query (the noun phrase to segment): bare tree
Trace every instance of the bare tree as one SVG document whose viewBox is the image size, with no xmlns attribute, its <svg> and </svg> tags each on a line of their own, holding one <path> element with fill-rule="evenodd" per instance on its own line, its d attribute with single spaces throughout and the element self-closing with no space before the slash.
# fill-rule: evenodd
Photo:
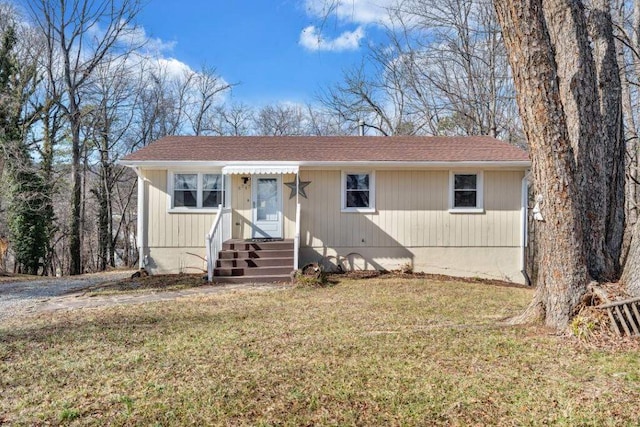
<svg viewBox="0 0 640 427">
<path fill-rule="evenodd" d="M 59 57 L 62 64 L 63 88 L 64 97 L 60 101 L 60 105 L 69 123 L 71 140 L 71 176 L 72 184 L 69 252 L 70 250 L 70 274 L 78 274 L 82 272 L 81 250 L 82 246 L 82 211 L 82 155 L 83 143 L 80 132 L 82 121 L 82 90 L 98 65 L 110 60 L 124 51 L 128 51 L 132 48 L 127 42 L 127 35 L 133 31 L 133 21 L 140 8 L 139 0 L 59 0 L 55 1 L 41 0 L 30 0 L 28 4 L 35 22 L 48 40 L 49 55 Z"/>
<path fill-rule="evenodd" d="M 175 91 L 175 86 L 165 69 L 146 69 L 141 72 L 138 89 L 140 101 L 134 106 L 137 118 L 133 125 L 137 128 L 138 138 L 132 144 L 132 149 L 139 148 L 147 145 L 151 142 L 164 136 L 177 134 L 180 129 L 180 125 L 184 118 L 183 105 Z"/>
<path fill-rule="evenodd" d="M 305 117 L 303 109 L 297 105 L 277 104 L 279 105 L 267 105 L 258 110 L 254 117 L 254 128 L 256 133 L 260 135 L 280 136 L 285 135 L 302 135 L 306 134 L 305 127 Z"/>
<path fill-rule="evenodd" d="M 618 63 L 622 85 L 622 103 L 627 154 L 626 189 L 626 216 L 625 245 L 623 252 L 624 271 L 620 281 L 627 287 L 627 292 L 633 295 L 640 296 L 640 265 L 637 261 L 640 256 L 640 221 L 638 221 L 638 205 L 640 201 L 638 195 L 639 183 L 638 168 L 640 155 L 638 105 L 639 98 L 638 83 L 640 79 L 640 1 L 629 2 L 620 0 L 615 7 L 617 11 L 616 22 L 616 28 Z"/>
<path fill-rule="evenodd" d="M 421 82 L 422 92 L 434 93 L 435 103 L 444 128 L 459 127 L 454 133 L 475 134 L 509 137 L 509 120 L 513 115 L 514 97 L 512 81 L 509 72 L 501 31 L 496 19 L 492 4 L 489 0 L 439 0 L 435 1 L 405 0 L 393 13 L 402 31 L 395 34 L 404 34 L 403 41 L 413 53 L 413 81 Z"/>
<path fill-rule="evenodd" d="M 333 115 L 330 111 L 308 104 L 306 105 L 307 127 L 307 135 L 324 136 L 347 135 L 353 134 L 356 131 L 354 122 L 349 123 L 344 121 L 341 121 L 339 116 Z"/>
<path fill-rule="evenodd" d="M 344 73 L 343 82 L 324 91 L 320 96 L 322 103 L 342 119 L 355 123 L 364 118 L 368 126 L 383 135 L 400 134 L 491 135 L 522 144 L 521 126 L 516 109 L 515 94 L 501 33 L 491 2 L 487 0 L 405 0 L 390 8 L 386 33 L 389 44 L 370 47 L 362 65 Z"/>
<path fill-rule="evenodd" d="M 96 152 L 97 164 L 89 169 L 96 175 L 92 182 L 91 194 L 95 197 L 97 204 L 97 243 L 96 258 L 98 270 L 105 270 L 108 266 L 115 267 L 115 249 L 119 233 L 114 233 L 114 212 L 113 208 L 114 190 L 125 169 L 115 164 L 119 156 L 126 151 L 125 141 L 134 118 L 134 106 L 140 100 L 135 90 L 137 84 L 135 74 L 126 60 L 122 59 L 98 65 L 91 83 L 87 88 L 86 93 L 87 111 L 84 115 L 83 120 L 88 142 L 92 144 L 89 148 Z"/>
<path fill-rule="evenodd" d="M 233 104 L 225 104 L 217 107 L 216 110 L 217 126 L 215 126 L 217 134 L 222 135 L 243 136 L 251 133 L 251 126 L 254 121 L 254 114 L 252 108 L 242 103 L 235 103 Z"/>
<path fill-rule="evenodd" d="M 629 248 L 633 228 L 638 218 L 638 196 L 637 192 L 638 184 L 638 121 L 636 116 L 638 95 L 637 86 L 632 83 L 637 82 L 640 75 L 640 41 L 637 29 L 640 29 L 640 2 L 629 2 L 621 0 L 612 8 L 618 12 L 614 15 L 615 27 L 617 62 L 620 73 L 622 105 L 622 114 L 624 126 L 624 138 L 626 142 L 626 180 L 625 184 L 626 216 L 625 238 L 623 246 L 622 257 L 624 262 Z"/>
<path fill-rule="evenodd" d="M 220 97 L 225 92 L 231 89 L 232 85 L 226 82 L 216 74 L 215 68 L 205 66 L 198 72 L 189 71 L 185 77 L 184 83 L 188 88 L 188 101 L 187 115 L 194 135 L 200 135 L 216 133 L 215 124 L 215 104 L 221 101 Z"/>
<path fill-rule="evenodd" d="M 380 60 L 382 56 L 388 56 L 383 52 L 375 52 L 369 58 L 370 64 L 378 69 L 373 77 L 369 77 L 364 63 L 357 67 L 345 72 L 342 83 L 337 84 L 323 91 L 319 96 L 319 100 L 324 106 L 343 121 L 352 123 L 354 128 L 363 119 L 369 128 L 373 129 L 382 135 L 407 134 L 414 134 L 416 128 L 420 128 L 422 124 L 416 125 L 413 119 L 407 116 L 406 109 L 406 93 L 402 87 L 401 72 L 398 66 L 400 62 L 394 61 Z"/>
</svg>

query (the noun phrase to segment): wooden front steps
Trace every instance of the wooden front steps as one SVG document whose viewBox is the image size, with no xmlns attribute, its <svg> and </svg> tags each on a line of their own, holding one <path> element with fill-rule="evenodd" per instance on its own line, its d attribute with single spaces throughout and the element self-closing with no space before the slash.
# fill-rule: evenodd
<svg viewBox="0 0 640 427">
<path fill-rule="evenodd" d="M 223 243 L 222 249 L 219 253 L 213 275 L 213 281 L 219 283 L 259 283 L 290 282 L 293 269 L 294 251 L 294 245 L 293 240 L 251 240 L 233 239 Z"/>
</svg>

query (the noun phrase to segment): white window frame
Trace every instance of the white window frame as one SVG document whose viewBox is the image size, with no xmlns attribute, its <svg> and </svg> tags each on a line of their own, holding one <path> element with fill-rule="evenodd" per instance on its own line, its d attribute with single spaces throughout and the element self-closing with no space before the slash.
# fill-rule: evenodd
<svg viewBox="0 0 640 427">
<path fill-rule="evenodd" d="M 483 171 L 473 170 L 451 170 L 449 176 L 449 213 L 484 213 L 484 176 Z M 454 189 L 456 175 L 476 175 L 476 207 L 454 207 L 455 199 L 455 187 Z"/>
<path fill-rule="evenodd" d="M 375 170 L 343 170 L 341 174 L 341 212 L 350 213 L 370 213 L 375 212 Z M 346 204 L 347 199 L 346 194 L 347 189 L 346 186 L 347 174 L 369 174 L 369 207 L 347 207 Z"/>
<path fill-rule="evenodd" d="M 218 211 L 218 207 L 202 207 L 203 201 L 203 175 L 221 175 L 223 180 L 223 199 L 225 203 L 225 207 L 229 206 L 229 200 L 230 196 L 229 191 L 229 184 L 228 175 L 224 175 L 220 170 L 204 171 L 174 170 L 176 171 L 168 171 L 167 176 L 167 204 L 169 213 L 214 213 Z M 196 207 L 174 207 L 174 185 L 175 175 L 180 175 L 185 174 L 197 175 L 197 183 L 196 194 L 197 200 Z"/>
</svg>

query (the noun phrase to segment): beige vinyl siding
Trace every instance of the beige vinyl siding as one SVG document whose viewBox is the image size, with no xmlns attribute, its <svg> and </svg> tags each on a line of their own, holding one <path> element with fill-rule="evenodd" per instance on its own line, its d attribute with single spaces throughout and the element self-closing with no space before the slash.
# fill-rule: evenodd
<svg viewBox="0 0 640 427">
<path fill-rule="evenodd" d="M 167 171 L 155 170 L 148 170 L 143 172 L 147 182 L 147 198 L 148 202 L 147 227 L 147 239 L 149 247 L 172 247 L 176 248 L 193 247 L 204 247 L 204 238 L 215 218 L 216 213 L 168 213 L 169 197 L 167 193 Z"/>
<path fill-rule="evenodd" d="M 341 212 L 341 170 L 301 170 L 301 180 L 312 182 L 306 189 L 309 199 L 301 198 L 301 246 L 317 247 L 515 247 L 520 245 L 520 194 L 523 171 L 484 171 L 484 213 L 452 213 L 448 212 L 449 196 L 449 171 L 379 170 L 375 172 L 376 211 L 372 213 Z M 204 238 L 215 218 L 215 213 L 168 213 L 167 171 L 144 171 L 147 180 L 148 216 L 148 247 L 202 247 Z M 232 175 L 230 194 L 232 210 L 233 238 L 251 238 L 252 204 L 251 180 L 245 186 L 240 175 Z M 282 179 L 283 217 L 284 238 L 294 238 L 296 198 L 289 199 L 290 189 L 283 184 L 295 181 L 295 175 L 284 175 Z"/>
<path fill-rule="evenodd" d="M 295 226 L 296 204 L 296 198 L 294 197 L 290 199 L 291 191 L 284 183 L 295 182 L 296 176 L 295 174 L 282 175 L 283 194 L 282 192 L 283 204 L 283 221 L 284 219 L 283 230 L 284 238 L 291 239 L 295 238 Z M 298 201 L 302 204 L 306 199 L 299 195 Z"/>
<path fill-rule="evenodd" d="M 337 170 L 302 170 L 301 180 L 313 182 L 307 188 L 309 199 L 302 199 L 301 232 L 301 245 L 313 247 L 514 247 L 520 246 L 520 194 L 523 171 L 484 171 L 484 213 L 452 213 L 448 212 L 449 200 L 449 171 L 389 170 L 379 170 L 375 172 L 376 209 L 375 213 L 361 213 L 341 212 L 341 172 Z"/>
<path fill-rule="evenodd" d="M 232 238 L 251 238 L 251 199 L 252 195 L 251 190 L 251 180 L 244 184 L 241 175 L 231 175 L 231 190 L 232 222 Z"/>
</svg>

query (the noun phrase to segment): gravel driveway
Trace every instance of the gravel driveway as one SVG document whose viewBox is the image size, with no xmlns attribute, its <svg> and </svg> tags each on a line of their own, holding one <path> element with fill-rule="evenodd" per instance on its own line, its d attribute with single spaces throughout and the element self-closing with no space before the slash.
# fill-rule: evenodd
<svg viewBox="0 0 640 427">
<path fill-rule="evenodd" d="M 0 322 L 21 314 L 32 311 L 38 306 L 46 303 L 49 299 L 69 293 L 79 289 L 105 282 L 118 280 L 130 277 L 134 270 L 108 272 L 69 277 L 53 278 L 45 278 L 37 280 L 5 281 L 0 281 Z"/>
<path fill-rule="evenodd" d="M 94 297 L 85 295 L 79 290 L 102 283 L 120 280 L 131 276 L 136 270 L 99 273 L 80 276 L 57 278 L 47 278 L 38 280 L 10 281 L 0 281 L 0 325 L 10 320 L 19 318 L 29 313 L 79 309 L 88 308 L 175 300 L 179 298 L 209 295 L 230 292 L 263 291 L 288 289 L 290 285 L 280 283 L 266 284 L 254 284 L 250 283 L 221 285 L 217 284 L 212 284 L 186 289 L 162 292 L 156 292 L 126 293 Z"/>
</svg>

